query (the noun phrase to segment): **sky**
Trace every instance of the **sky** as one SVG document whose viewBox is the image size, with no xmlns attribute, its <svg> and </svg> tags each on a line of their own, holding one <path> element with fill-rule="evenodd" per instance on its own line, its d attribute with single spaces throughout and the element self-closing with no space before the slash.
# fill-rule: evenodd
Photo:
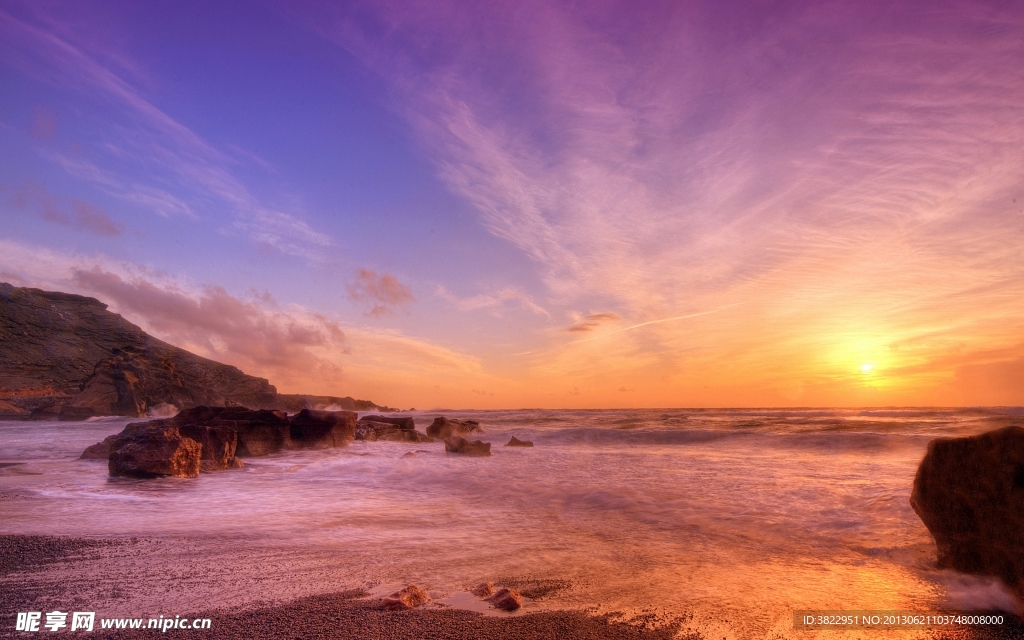
<svg viewBox="0 0 1024 640">
<path fill-rule="evenodd" d="M 1012 2 L 531 2 L 368 1 L 122 2 L 0 0 L 0 282 L 90 295 L 160 339 L 269 379 L 282 392 L 352 396 L 403 408 L 526 408 L 1024 405 L 1024 5 Z"/>
</svg>

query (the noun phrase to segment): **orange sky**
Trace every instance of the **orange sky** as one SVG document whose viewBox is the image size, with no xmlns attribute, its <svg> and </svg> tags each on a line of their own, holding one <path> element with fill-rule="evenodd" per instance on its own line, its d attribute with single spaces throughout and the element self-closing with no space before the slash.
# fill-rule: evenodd
<svg viewBox="0 0 1024 640">
<path fill-rule="evenodd" d="M 0 15 L 7 81 L 20 102 L 1 105 L 4 181 L 0 200 L 0 281 L 94 295 L 156 336 L 273 381 L 281 391 L 349 395 L 405 408 L 1024 405 L 1024 11 L 985 3 L 773 5 L 738 14 L 712 3 L 654 3 L 646 7 L 534 5 L 365 2 L 354 8 L 276 5 L 245 23 L 197 34 L 183 53 L 180 30 L 134 15 L 66 21 L 32 5 Z"/>
</svg>

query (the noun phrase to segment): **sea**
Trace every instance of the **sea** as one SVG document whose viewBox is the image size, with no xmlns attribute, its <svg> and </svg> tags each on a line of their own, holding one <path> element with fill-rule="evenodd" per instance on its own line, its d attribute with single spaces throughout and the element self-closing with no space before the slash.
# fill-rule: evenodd
<svg viewBox="0 0 1024 640">
<path fill-rule="evenodd" d="M 936 569 L 934 541 L 909 504 L 915 472 L 932 438 L 973 435 L 1024 421 L 1024 410 L 1009 408 L 879 408 L 875 409 L 700 409 L 435 411 L 410 413 L 421 431 L 437 416 L 480 421 L 491 457 L 447 456 L 442 443 L 355 442 L 340 449 L 286 452 L 247 460 L 245 468 L 204 474 L 195 479 L 140 480 L 108 477 L 105 461 L 77 460 L 84 448 L 123 428 L 128 418 L 103 418 L 82 422 L 0 422 L 0 533 L 131 538 L 168 567 L 188 557 L 194 579 L 188 589 L 147 590 L 152 581 L 126 574 L 116 578 L 149 595 L 145 607 L 233 606 L 350 588 L 378 589 L 415 582 L 427 588 L 436 601 L 473 607 L 465 592 L 479 582 L 526 585 L 525 612 L 572 607 L 645 625 L 676 624 L 707 639 L 815 637 L 814 632 L 793 632 L 794 610 L 1016 610 L 1020 605 L 997 581 Z M 512 436 L 535 443 L 533 447 L 504 447 Z M 96 566 L 97 581 L 117 568 Z"/>
</svg>

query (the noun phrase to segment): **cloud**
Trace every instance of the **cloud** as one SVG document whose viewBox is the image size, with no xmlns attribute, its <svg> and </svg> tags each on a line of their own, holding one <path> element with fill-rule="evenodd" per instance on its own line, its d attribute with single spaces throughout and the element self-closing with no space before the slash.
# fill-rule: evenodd
<svg viewBox="0 0 1024 640">
<path fill-rule="evenodd" d="M 0 280 L 12 284 L 93 296 L 110 305 L 111 309 L 155 337 L 208 358 L 236 366 L 249 374 L 267 378 L 283 392 L 357 396 L 388 404 L 429 405 L 440 401 L 432 386 L 441 381 L 446 389 L 509 388 L 509 383 L 486 373 L 477 357 L 399 331 L 342 324 L 323 313 L 296 305 L 282 305 L 265 292 L 252 292 L 240 297 L 213 283 L 198 286 L 185 279 L 149 267 L 104 256 L 58 252 L 34 245 L 0 239 Z M 457 392 L 449 400 L 455 402 L 461 397 Z"/>
<path fill-rule="evenodd" d="M 82 200 L 72 200 L 72 207 L 76 214 L 75 223 L 77 227 L 91 231 L 100 235 L 111 236 L 120 236 L 123 232 L 123 226 L 115 222 L 102 210 Z"/>
<path fill-rule="evenodd" d="M 538 304 L 528 295 L 513 287 L 506 287 L 493 294 L 480 294 L 466 298 L 460 298 L 443 286 L 439 285 L 434 289 L 437 296 L 454 304 L 462 311 L 472 311 L 484 309 L 495 309 L 503 306 L 509 302 L 516 302 L 522 307 L 538 315 L 550 317 L 550 313 Z"/>
<path fill-rule="evenodd" d="M 524 3 L 353 3 L 341 6 L 304 5 L 310 27 L 349 52 L 391 84 L 396 109 L 415 128 L 449 189 L 476 207 L 483 225 L 533 259 L 553 297 L 568 305 L 621 309 L 633 326 L 561 351 L 533 350 L 535 370 L 553 376 L 587 367 L 604 372 L 635 372 L 665 382 L 663 402 L 671 402 L 680 383 L 735 389 L 740 376 L 751 389 L 773 384 L 821 390 L 820 402 L 864 401 L 857 366 L 905 339 L 919 346 L 899 351 L 888 371 L 906 371 L 872 387 L 891 399 L 955 375 L 945 359 L 957 338 L 970 358 L 1017 342 L 1024 310 L 1024 262 L 1019 261 L 1024 150 L 1024 126 L 1018 106 L 1024 99 L 1024 55 L 1016 39 L 1024 24 L 1022 7 L 969 2 L 937 5 L 923 14 L 910 4 L 774 5 L 737 13 L 710 3 L 648 3 L 642 8 L 529 1 Z M 697 309 L 731 311 L 696 317 Z"/>
<path fill-rule="evenodd" d="M 395 276 L 390 274 L 379 275 L 375 271 L 368 269 L 357 269 L 354 282 L 347 286 L 349 300 L 374 303 L 372 309 L 365 313 L 369 316 L 378 317 L 392 313 L 395 307 L 403 307 L 415 301 L 411 291 L 407 286 L 399 282 Z"/>
<path fill-rule="evenodd" d="M 607 323 L 619 320 L 620 316 L 614 313 L 598 313 L 578 318 L 574 324 L 566 330 L 573 332 L 590 332 Z"/>
<path fill-rule="evenodd" d="M 44 186 L 29 179 L 15 191 L 11 201 L 15 206 L 36 210 L 39 216 L 46 221 L 87 231 L 103 236 L 114 237 L 123 235 L 124 226 L 113 220 L 105 211 L 83 200 L 72 199 L 69 206 L 65 206 L 61 199 L 49 193 Z"/>
<path fill-rule="evenodd" d="M 269 310 L 254 300 L 243 300 L 229 294 L 220 286 L 208 285 L 197 294 L 189 294 L 171 287 L 161 286 L 142 277 L 128 279 L 98 267 L 89 270 L 72 269 L 72 282 L 135 316 L 146 318 L 147 324 L 173 343 L 190 345 L 215 356 L 230 354 L 233 360 L 244 359 L 250 369 L 325 369 L 326 363 L 312 350 L 327 347 L 343 352 L 347 347 L 345 334 L 338 324 L 327 320 L 323 316 L 291 314 Z"/>
<path fill-rule="evenodd" d="M 261 202 L 231 170 L 238 162 L 146 99 L 134 85 L 89 53 L 91 49 L 102 49 L 104 60 L 115 59 L 122 70 L 136 71 L 134 63 L 111 50 L 107 44 L 88 41 L 89 35 L 65 28 L 57 17 L 40 13 L 24 20 L 0 9 L 0 39 L 5 44 L 6 62 L 34 79 L 75 93 L 84 100 L 100 99 L 115 107 L 116 113 L 96 125 L 102 140 L 87 149 L 88 158 L 49 151 L 41 152 L 72 175 L 90 181 L 109 194 L 161 215 L 186 215 L 192 217 L 226 210 L 234 219 L 223 230 L 243 233 L 253 242 L 311 262 L 328 260 L 326 249 L 332 245 L 330 237 L 302 220 L 299 211 L 283 211 Z"/>
</svg>

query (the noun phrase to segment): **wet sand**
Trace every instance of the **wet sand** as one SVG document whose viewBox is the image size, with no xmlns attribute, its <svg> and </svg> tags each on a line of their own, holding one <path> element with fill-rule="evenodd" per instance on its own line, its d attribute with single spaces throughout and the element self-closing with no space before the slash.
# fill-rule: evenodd
<svg viewBox="0 0 1024 640">
<path fill-rule="evenodd" d="M 380 609 L 380 601 L 361 589 L 299 597 L 280 603 L 254 602 L 228 609 L 216 607 L 187 611 L 162 608 L 166 612 L 190 618 L 211 618 L 211 630 L 127 631 L 103 631 L 97 627 L 89 637 L 106 638 L 178 637 L 199 638 L 274 638 L 301 639 L 322 638 L 398 640 L 432 638 L 473 639 L 493 638 L 582 640 L 603 638 L 616 639 L 660 640 L 680 637 L 678 625 L 634 618 L 628 625 L 605 616 L 594 616 L 575 611 L 544 611 L 513 616 L 487 616 L 463 610 L 433 606 L 409 611 L 391 612 Z M 181 576 L 162 573 L 160 554 L 151 554 L 150 541 L 137 539 L 86 539 L 44 536 L 4 535 L 0 537 L 0 587 L 4 610 L 0 614 L 0 637 L 29 637 L 14 631 L 17 611 L 96 610 L 97 617 L 146 616 L 150 611 L 127 611 L 140 602 L 173 601 L 173 594 L 190 588 L 190 582 Z M 97 575 L 97 566 L 109 569 L 106 576 Z M 101 603 L 95 600 L 100 590 L 107 595 Z M 659 622 L 656 628 L 645 628 L 644 622 Z M 144 580 L 132 580 L 130 574 L 147 576 Z M 219 577 L 226 583 L 232 580 L 231 574 Z M 106 610 L 112 605 L 116 613 Z"/>
<path fill-rule="evenodd" d="M 188 558 L 189 548 L 179 540 L 153 540 L 142 538 L 82 538 L 22 535 L 0 535 L 0 638 L 31 637 L 14 631 L 17 611 L 97 611 L 96 629 L 88 637 L 117 639 L 166 637 L 246 639 L 253 638 L 300 640 L 319 638 L 387 640 L 451 639 L 572 640 L 605 639 L 661 640 L 702 638 L 686 629 L 685 620 L 668 620 L 652 612 L 649 616 L 632 616 L 627 624 L 609 615 L 589 615 L 585 612 L 537 608 L 523 615 L 495 616 L 431 604 L 412 611 L 393 612 L 381 610 L 380 600 L 361 588 L 294 597 L 292 592 L 284 592 L 276 602 L 259 599 L 240 600 L 235 593 L 249 589 L 258 598 L 275 592 L 273 578 L 261 585 L 249 575 L 240 575 L 226 566 L 208 565 L 209 575 L 195 575 L 207 557 Z M 211 618 L 210 630 L 112 631 L 99 629 L 99 617 L 149 617 L 155 610 L 185 618 Z M 921 637 L 954 640 L 1024 640 L 1024 625 L 1016 620 L 997 629 L 950 632 L 870 632 L 872 637 L 900 638 Z M 565 586 L 553 581 L 519 579 L 505 586 L 517 587 L 541 601 Z M 836 631 L 825 636 L 812 632 L 790 632 L 789 637 L 854 637 Z M 185 568 L 177 573 L 168 570 L 169 557 Z M 218 584 L 225 586 L 225 598 L 210 597 Z M 206 606 L 182 606 L 187 603 L 204 602 Z"/>
</svg>

